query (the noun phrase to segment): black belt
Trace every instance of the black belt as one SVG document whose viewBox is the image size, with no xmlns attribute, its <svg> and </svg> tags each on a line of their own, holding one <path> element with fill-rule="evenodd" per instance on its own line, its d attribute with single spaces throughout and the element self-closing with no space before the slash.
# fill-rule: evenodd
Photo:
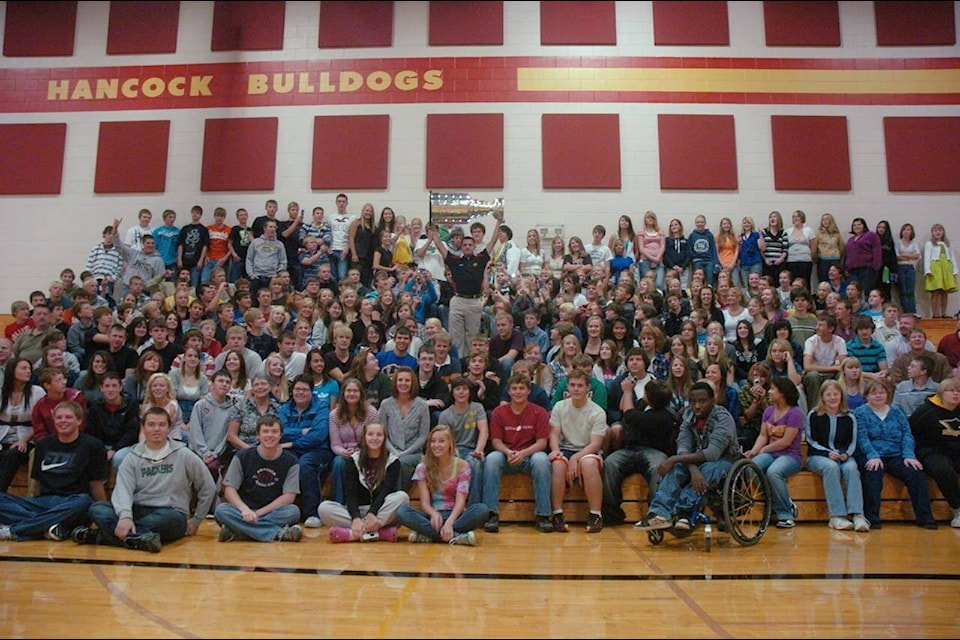
<svg viewBox="0 0 960 640">
<path fill-rule="evenodd" d="M 467 299 L 478 299 L 482 297 L 482 294 L 466 295 L 468 294 L 457 294 L 457 297 L 459 297 Z"/>
</svg>

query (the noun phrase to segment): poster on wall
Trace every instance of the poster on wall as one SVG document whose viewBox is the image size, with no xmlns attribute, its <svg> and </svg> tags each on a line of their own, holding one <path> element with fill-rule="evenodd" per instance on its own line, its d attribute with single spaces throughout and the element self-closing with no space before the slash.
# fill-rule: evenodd
<svg viewBox="0 0 960 640">
<path fill-rule="evenodd" d="M 429 223 L 438 229 L 443 240 L 448 240 L 450 232 L 454 227 L 459 226 L 467 233 L 469 225 L 475 220 L 490 216 L 502 217 L 504 210 L 504 202 L 502 197 L 490 200 L 482 200 L 471 197 L 469 193 L 442 193 L 430 191 Z"/>
</svg>

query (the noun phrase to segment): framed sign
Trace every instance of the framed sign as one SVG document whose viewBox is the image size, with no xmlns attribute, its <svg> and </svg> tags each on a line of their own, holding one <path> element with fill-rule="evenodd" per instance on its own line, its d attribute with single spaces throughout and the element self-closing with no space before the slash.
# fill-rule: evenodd
<svg viewBox="0 0 960 640">
<path fill-rule="evenodd" d="M 475 220 L 490 216 L 502 216 L 504 209 L 504 202 L 502 198 L 490 200 L 478 200 L 465 193 L 440 193 L 430 191 L 429 222 L 438 229 L 442 237 L 447 237 L 452 229 L 457 226 L 463 227 L 464 233 L 468 233 L 469 224 Z"/>
</svg>

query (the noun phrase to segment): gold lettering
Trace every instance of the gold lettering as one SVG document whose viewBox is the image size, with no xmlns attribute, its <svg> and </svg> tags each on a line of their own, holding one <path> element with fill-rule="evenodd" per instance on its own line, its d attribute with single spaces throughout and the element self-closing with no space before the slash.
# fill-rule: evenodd
<svg viewBox="0 0 960 640">
<path fill-rule="evenodd" d="M 374 91 L 383 91 L 387 89 L 391 86 L 391 75 L 384 71 L 375 71 L 367 77 L 366 83 L 369 88 Z"/>
<path fill-rule="evenodd" d="M 249 95 L 262 95 L 266 93 L 268 89 L 267 84 L 267 76 L 264 74 L 251 74 L 248 78 L 248 89 L 247 91 Z"/>
<path fill-rule="evenodd" d="M 139 78 L 130 78 L 122 83 L 121 88 L 121 92 L 124 97 L 131 98 L 137 98 L 138 96 Z"/>
<path fill-rule="evenodd" d="M 165 89 L 165 83 L 161 78 L 151 77 L 144 81 L 141 87 L 141 91 L 143 95 L 149 98 L 154 98 L 162 95 Z"/>
<path fill-rule="evenodd" d="M 84 79 L 77 81 L 70 99 L 72 100 L 87 99 L 92 99 L 93 97 L 89 81 Z"/>
<path fill-rule="evenodd" d="M 48 81 L 48 91 L 47 100 L 67 100 L 69 93 L 69 80 L 63 80 L 57 81 L 55 80 Z"/>
<path fill-rule="evenodd" d="M 320 76 L 319 91 L 322 93 L 331 93 L 336 91 L 338 89 L 330 83 L 330 72 L 321 72 Z"/>
<path fill-rule="evenodd" d="M 294 83 L 294 73 L 284 73 L 282 74 L 274 74 L 272 83 L 274 92 L 281 94 L 289 93 L 293 89 Z"/>
<path fill-rule="evenodd" d="M 184 88 L 186 81 L 185 77 L 176 77 L 171 79 L 167 86 L 170 94 L 174 96 L 181 97 L 184 95 Z"/>
<path fill-rule="evenodd" d="M 209 85 L 212 80 L 213 76 L 209 75 L 204 76 L 191 76 L 191 83 L 190 96 L 196 96 L 200 95 L 205 96 L 211 96 L 213 95 Z"/>
<path fill-rule="evenodd" d="M 96 99 L 116 99 L 118 96 L 118 79 L 114 78 L 115 79 L 98 79 L 96 83 Z"/>
<path fill-rule="evenodd" d="M 315 91 L 314 86 L 310 84 L 310 74 L 307 72 L 300 72 L 299 76 L 298 93 L 311 93 Z"/>
<path fill-rule="evenodd" d="M 394 83 L 397 89 L 404 91 L 416 89 L 418 84 L 418 77 L 417 73 L 411 70 L 406 70 L 397 73 Z"/>
<path fill-rule="evenodd" d="M 424 73 L 424 79 L 423 90 L 435 90 L 440 89 L 443 85 L 442 74 L 442 70 L 431 69 Z"/>
<path fill-rule="evenodd" d="M 342 92 L 351 92 L 356 91 L 362 87 L 363 83 L 363 77 L 360 73 L 352 71 L 344 71 L 339 74 L 339 90 Z"/>
</svg>

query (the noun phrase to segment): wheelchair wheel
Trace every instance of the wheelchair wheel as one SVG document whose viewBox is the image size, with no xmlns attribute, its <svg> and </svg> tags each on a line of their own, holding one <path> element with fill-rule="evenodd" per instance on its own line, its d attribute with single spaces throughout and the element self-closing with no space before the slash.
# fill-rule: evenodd
<svg viewBox="0 0 960 640">
<path fill-rule="evenodd" d="M 664 530 L 660 529 L 650 530 L 647 533 L 648 539 L 651 544 L 655 546 L 660 544 L 664 538 Z"/>
<path fill-rule="evenodd" d="M 764 535 L 770 520 L 772 508 L 771 492 L 767 478 L 761 469 L 751 460 L 745 458 L 736 461 L 731 467 L 724 482 L 722 497 L 725 525 L 731 536 L 739 545 L 746 546 L 756 544 Z"/>
</svg>

